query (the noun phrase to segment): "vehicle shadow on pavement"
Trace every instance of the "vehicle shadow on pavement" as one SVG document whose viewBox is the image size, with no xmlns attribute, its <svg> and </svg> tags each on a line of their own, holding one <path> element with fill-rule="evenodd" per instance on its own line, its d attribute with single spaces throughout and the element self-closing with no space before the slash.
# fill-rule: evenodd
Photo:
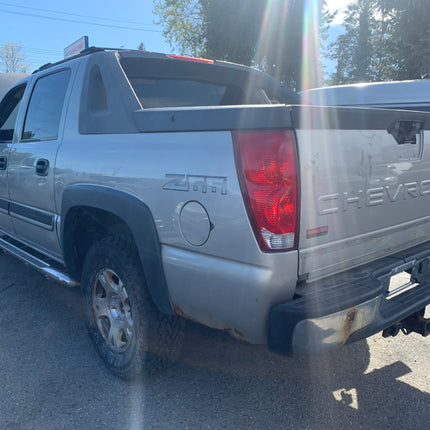
<svg viewBox="0 0 430 430">
<path fill-rule="evenodd" d="M 87 337 L 79 293 L 54 284 L 10 257 L 0 256 L 0 428 L 7 430 L 38 429 L 187 429 L 261 429 L 390 428 L 422 428 L 430 419 L 430 395 L 398 379 L 413 372 L 404 362 L 411 362 L 411 351 L 404 351 L 406 359 L 392 355 L 378 370 L 368 371 L 370 359 L 369 342 L 363 341 L 343 348 L 333 354 L 314 357 L 283 357 L 271 353 L 263 346 L 248 345 L 232 338 L 226 333 L 213 330 L 188 322 L 183 347 L 178 361 L 163 372 L 139 382 L 131 383 L 120 380 L 111 374 L 102 363 Z M 384 355 L 385 343 L 374 343 Z"/>
<path fill-rule="evenodd" d="M 179 363 L 165 375 L 170 394 L 179 399 L 169 422 L 166 415 L 156 417 L 158 400 L 153 405 L 150 385 L 146 387 L 147 391 L 142 428 L 149 428 L 158 422 L 174 428 L 178 410 L 182 411 L 182 428 L 242 428 L 246 429 L 283 428 L 406 428 L 419 427 L 430 418 L 430 413 L 425 405 L 430 405 L 430 395 L 397 379 L 412 371 L 401 360 L 366 374 L 370 357 L 368 343 L 363 341 L 345 347 L 331 354 L 316 356 L 283 357 L 268 352 L 265 347 L 249 345 L 238 341 L 226 334 L 190 324 Z"/>
</svg>

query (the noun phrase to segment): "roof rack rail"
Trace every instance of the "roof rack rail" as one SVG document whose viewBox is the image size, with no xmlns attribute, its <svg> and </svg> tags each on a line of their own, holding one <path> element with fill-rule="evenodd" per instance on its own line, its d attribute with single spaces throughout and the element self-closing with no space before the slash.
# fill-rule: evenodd
<svg viewBox="0 0 430 430">
<path fill-rule="evenodd" d="M 81 51 L 80 53 L 70 57 L 64 59 L 54 63 L 47 63 L 43 65 L 39 68 L 32 72 L 32 74 L 48 69 L 52 67 L 69 61 L 77 58 L 91 54 L 96 52 L 109 51 L 119 51 L 124 49 L 122 48 L 115 48 L 99 47 L 91 46 Z"/>
</svg>

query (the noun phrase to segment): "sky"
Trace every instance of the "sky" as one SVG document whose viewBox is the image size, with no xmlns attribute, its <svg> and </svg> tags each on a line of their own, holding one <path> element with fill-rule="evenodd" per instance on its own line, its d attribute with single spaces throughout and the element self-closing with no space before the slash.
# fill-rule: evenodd
<svg viewBox="0 0 430 430">
<path fill-rule="evenodd" d="M 89 36 L 89 46 L 136 49 L 142 41 L 147 51 L 168 52 L 173 51 L 163 39 L 161 26 L 157 26 L 152 21 L 157 18 L 152 13 L 153 0 L 127 0 L 127 2 L 115 0 L 75 0 L 71 2 L 61 2 L 50 0 L 10 0 L 4 2 L 0 1 L 0 44 L 11 42 L 21 43 L 33 70 L 46 63 L 61 60 L 64 56 L 64 48 L 83 36 Z"/>
<path fill-rule="evenodd" d="M 343 19 L 343 12 L 352 0 L 326 0 L 326 3 L 328 8 L 330 12 L 333 12 L 337 10 L 338 12 L 333 21 L 332 25 L 339 25 L 342 23 Z"/>
<path fill-rule="evenodd" d="M 157 17 L 153 15 L 153 0 L 127 0 L 127 2 L 115 0 L 75 0 L 71 2 L 60 2 L 56 0 L 8 0 L 0 2 L 0 45 L 10 42 L 16 42 L 21 44 L 27 56 L 27 61 L 31 64 L 30 71 L 34 70 L 46 63 L 58 61 L 64 57 L 64 48 L 83 36 L 89 36 L 89 46 L 136 49 L 142 41 L 147 51 L 175 53 L 168 43 L 163 40 L 161 25 L 154 25 Z M 328 7 L 332 10 L 346 6 L 349 0 L 327 0 Z"/>
</svg>

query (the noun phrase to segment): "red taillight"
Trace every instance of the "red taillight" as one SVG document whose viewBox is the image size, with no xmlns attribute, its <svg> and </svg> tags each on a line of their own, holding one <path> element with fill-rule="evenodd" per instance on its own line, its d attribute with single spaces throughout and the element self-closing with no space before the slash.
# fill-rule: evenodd
<svg viewBox="0 0 430 430">
<path fill-rule="evenodd" d="M 277 131 L 233 131 L 233 136 L 238 173 L 242 192 L 250 220 L 260 247 L 264 251 L 283 251 L 297 247 L 298 233 L 298 205 L 297 154 L 294 133 L 289 130 L 281 130 Z"/>
</svg>

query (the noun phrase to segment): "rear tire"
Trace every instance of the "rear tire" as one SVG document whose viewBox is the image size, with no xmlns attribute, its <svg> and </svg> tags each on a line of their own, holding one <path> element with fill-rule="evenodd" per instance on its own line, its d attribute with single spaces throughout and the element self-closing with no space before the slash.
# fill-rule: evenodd
<svg viewBox="0 0 430 430">
<path fill-rule="evenodd" d="M 107 237 L 95 243 L 90 249 L 85 259 L 82 277 L 82 291 L 84 296 L 89 335 L 98 353 L 113 373 L 123 379 L 130 380 L 161 369 L 170 361 L 174 359 L 181 346 L 185 321 L 180 317 L 161 314 L 154 305 L 148 291 L 136 248 L 120 237 Z"/>
</svg>

